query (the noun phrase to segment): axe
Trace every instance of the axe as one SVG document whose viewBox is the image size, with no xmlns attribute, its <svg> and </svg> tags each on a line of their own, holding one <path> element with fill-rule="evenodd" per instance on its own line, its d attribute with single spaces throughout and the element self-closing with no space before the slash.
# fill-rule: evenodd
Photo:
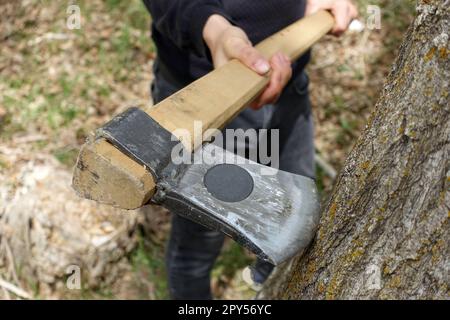
<svg viewBox="0 0 450 320">
<path fill-rule="evenodd" d="M 267 167 L 251 161 L 242 161 L 239 156 L 209 143 L 208 129 L 221 129 L 230 121 L 262 91 L 268 83 L 270 77 L 259 75 L 236 60 L 232 61 L 204 76 L 153 107 L 131 108 L 114 118 L 94 133 L 90 135 L 80 151 L 74 171 L 73 187 L 80 196 L 125 209 L 135 209 L 150 202 L 162 205 L 175 213 L 215 230 L 219 230 L 267 261 L 278 265 L 306 247 L 313 237 L 319 220 L 319 201 L 315 183 L 309 178 L 275 169 L 271 174 L 262 174 Z M 335 19 L 326 11 L 321 11 L 296 22 L 261 42 L 256 47 L 267 59 L 280 50 L 294 61 L 332 28 Z M 201 152 L 207 161 L 190 164 L 174 164 L 171 157 L 172 150 L 181 143 L 194 157 Z M 191 139 L 187 140 L 178 132 L 181 127 L 190 133 Z M 202 130 L 194 130 L 195 121 L 202 121 Z"/>
</svg>

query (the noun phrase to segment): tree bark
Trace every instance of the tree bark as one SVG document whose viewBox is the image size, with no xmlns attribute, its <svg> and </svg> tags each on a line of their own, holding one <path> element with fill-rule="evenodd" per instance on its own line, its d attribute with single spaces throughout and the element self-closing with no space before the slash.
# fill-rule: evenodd
<svg viewBox="0 0 450 320">
<path fill-rule="evenodd" d="M 450 111 L 448 97 L 449 66 L 448 55 L 449 8 L 450 1 L 434 0 L 418 1 L 416 19 L 408 31 L 386 85 L 365 129 L 348 158 L 335 186 L 333 193 L 324 210 L 316 238 L 310 248 L 302 256 L 295 259 L 287 266 L 281 267 L 264 289 L 262 297 L 290 299 L 448 299 L 449 234 L 450 198 Z"/>
</svg>

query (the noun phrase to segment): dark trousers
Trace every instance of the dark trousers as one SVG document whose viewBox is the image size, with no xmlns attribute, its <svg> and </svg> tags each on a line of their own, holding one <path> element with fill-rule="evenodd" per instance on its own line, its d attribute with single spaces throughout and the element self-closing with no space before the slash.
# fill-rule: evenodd
<svg viewBox="0 0 450 320">
<path fill-rule="evenodd" d="M 308 91 L 308 79 L 305 72 L 295 76 L 286 87 L 277 103 L 273 105 L 268 105 L 257 111 L 248 108 L 241 112 L 226 128 L 233 129 L 279 129 L 279 144 L 280 148 L 279 167 L 282 170 L 314 178 L 314 166 L 313 121 L 310 113 L 311 109 Z M 211 299 L 210 280 L 210 272 L 223 244 L 224 237 L 222 233 L 210 230 L 178 215 L 173 215 L 171 232 L 166 255 L 170 296 L 174 299 Z M 177 85 L 163 77 L 158 69 L 157 61 L 155 63 L 154 69 L 155 79 L 152 85 L 152 95 L 155 104 L 181 89 Z M 255 266 L 255 270 L 259 277 L 266 278 L 274 268 L 270 263 L 258 260 Z M 256 147 L 248 144 L 248 148 Z"/>
</svg>

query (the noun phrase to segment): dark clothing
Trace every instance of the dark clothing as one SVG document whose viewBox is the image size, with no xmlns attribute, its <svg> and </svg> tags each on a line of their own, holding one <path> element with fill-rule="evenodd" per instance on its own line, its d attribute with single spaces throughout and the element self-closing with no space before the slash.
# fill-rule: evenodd
<svg viewBox="0 0 450 320">
<path fill-rule="evenodd" d="M 235 25 L 243 29 L 247 34 L 252 43 L 255 44 L 299 19 L 304 16 L 306 0 L 266 0 L 262 1 L 248 0 L 143 0 L 152 17 L 152 37 L 156 45 L 160 62 L 161 73 L 172 82 L 178 81 L 179 86 L 184 86 L 204 75 L 213 69 L 209 51 L 202 37 L 202 30 L 209 16 L 216 13 L 222 15 Z M 293 73 L 299 75 L 309 60 L 309 51 L 293 65 Z"/>
<path fill-rule="evenodd" d="M 302 73 L 290 81 L 275 105 L 268 105 L 257 111 L 246 109 L 226 127 L 230 129 L 279 129 L 280 147 L 280 169 L 314 178 L 314 164 L 313 123 L 308 92 L 308 79 L 306 74 Z M 224 235 L 217 231 L 212 231 L 198 224 L 177 215 L 173 215 L 171 232 L 166 257 L 170 294 L 173 299 L 211 299 L 210 284 L 210 271 L 221 249 L 224 239 Z M 163 77 L 159 70 L 159 64 L 156 60 L 154 67 L 155 79 L 152 85 L 152 94 L 155 104 L 181 89 Z M 259 260 L 254 267 L 255 280 L 261 281 L 269 275 L 273 268 L 271 264 Z M 251 144 L 248 148 L 255 148 Z"/>
</svg>

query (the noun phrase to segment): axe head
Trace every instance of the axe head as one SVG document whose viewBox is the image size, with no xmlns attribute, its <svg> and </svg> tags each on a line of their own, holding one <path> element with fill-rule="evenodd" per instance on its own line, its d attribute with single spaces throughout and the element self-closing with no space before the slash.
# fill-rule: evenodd
<svg viewBox="0 0 450 320">
<path fill-rule="evenodd" d="M 164 206 L 173 212 L 210 228 L 221 231 L 249 249 L 263 259 L 277 265 L 303 250 L 310 242 L 314 235 L 319 219 L 319 201 L 315 182 L 309 178 L 267 167 L 246 159 L 212 144 L 204 145 L 193 153 L 189 163 L 174 161 L 174 148 L 181 143 L 144 112 L 137 108 L 132 108 L 115 118 L 97 132 L 100 137 L 105 138 L 120 150 L 150 170 L 154 177 L 157 191 L 151 200 Z"/>
<path fill-rule="evenodd" d="M 249 249 L 263 259 L 276 265 L 302 251 L 310 242 L 315 232 L 319 218 L 319 202 L 315 183 L 312 179 L 267 167 L 240 157 L 212 144 L 208 144 L 195 152 L 194 160 L 200 153 L 203 161 L 187 166 L 171 178 L 167 176 L 155 198 L 172 211 L 210 228 L 221 231 Z"/>
</svg>

